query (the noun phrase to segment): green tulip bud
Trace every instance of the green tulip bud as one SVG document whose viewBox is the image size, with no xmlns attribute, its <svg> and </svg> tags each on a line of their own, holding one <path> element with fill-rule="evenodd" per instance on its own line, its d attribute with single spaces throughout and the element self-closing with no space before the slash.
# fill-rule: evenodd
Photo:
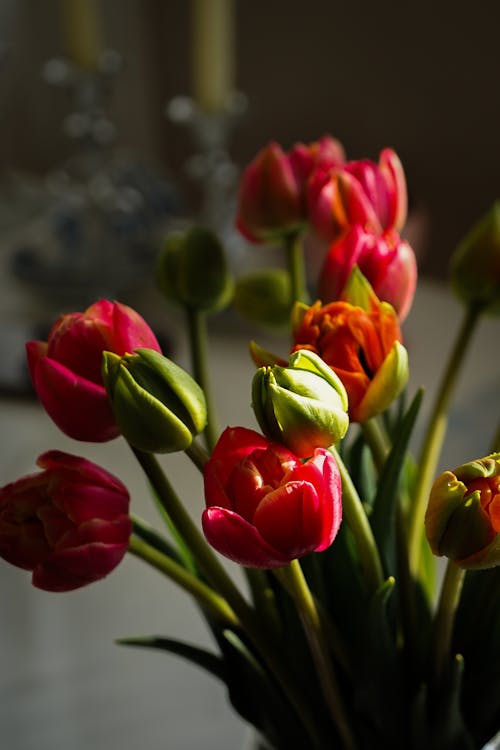
<svg viewBox="0 0 500 750">
<path fill-rule="evenodd" d="M 195 227 L 185 232 L 175 231 L 168 236 L 157 262 L 156 277 L 158 287 L 165 297 L 181 306 L 209 312 L 221 309 L 230 302 L 233 290 L 233 283 L 227 267 L 224 249 L 218 239 L 211 231 L 199 227 Z"/>
<path fill-rule="evenodd" d="M 121 357 L 111 352 L 103 352 L 103 379 L 118 427 L 125 438 L 134 448 L 153 453 L 165 453 L 185 450 L 191 445 L 194 436 L 205 428 L 207 419 L 206 403 L 202 389 L 185 371 L 173 362 L 154 350 L 142 348 Z"/>
<path fill-rule="evenodd" d="M 500 453 L 494 453 L 487 457 L 466 463 L 453 471 L 446 471 L 437 478 L 432 488 L 425 520 L 426 534 L 433 553 L 439 556 L 443 555 L 456 562 L 460 567 L 474 569 L 488 568 L 500 564 Z"/>
<path fill-rule="evenodd" d="M 252 321 L 270 328 L 282 328 L 289 325 L 292 305 L 291 287 L 289 274 L 284 269 L 266 269 L 252 272 L 241 277 L 236 281 L 233 302 L 234 306 L 243 316 Z"/>
<path fill-rule="evenodd" d="M 450 277 L 452 288 L 460 299 L 467 305 L 484 309 L 485 313 L 495 315 L 500 315 L 500 201 L 497 201 L 490 210 L 470 231 L 458 246 L 452 257 L 450 271 Z"/>
<path fill-rule="evenodd" d="M 346 433 L 349 422 L 347 414 L 348 402 L 346 391 L 340 379 L 317 354 L 306 350 L 299 350 L 291 355 L 287 368 L 277 365 L 259 368 L 254 377 L 252 385 L 252 404 L 256 418 L 263 432 L 271 439 L 284 444 L 298 457 L 307 457 L 312 455 L 316 447 L 326 448 L 338 442 Z"/>
</svg>

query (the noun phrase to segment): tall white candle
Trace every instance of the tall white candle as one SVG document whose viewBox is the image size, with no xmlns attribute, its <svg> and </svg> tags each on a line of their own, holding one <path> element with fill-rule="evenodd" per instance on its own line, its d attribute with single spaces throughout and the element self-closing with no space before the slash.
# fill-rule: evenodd
<svg viewBox="0 0 500 750">
<path fill-rule="evenodd" d="M 225 106 L 228 96 L 234 88 L 234 60 L 235 56 L 234 41 L 234 7 L 233 0 L 191 0 L 191 56 L 192 94 L 200 109 L 210 112 L 219 111 Z"/>
<path fill-rule="evenodd" d="M 84 69 L 93 70 L 97 67 L 98 59 L 103 47 L 98 5 L 98 0 L 60 0 L 62 27 L 66 53 L 74 64 Z"/>
</svg>

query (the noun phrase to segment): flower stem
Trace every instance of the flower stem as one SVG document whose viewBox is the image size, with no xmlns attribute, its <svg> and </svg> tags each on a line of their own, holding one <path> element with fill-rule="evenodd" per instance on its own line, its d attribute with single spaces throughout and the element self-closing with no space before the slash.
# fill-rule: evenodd
<svg viewBox="0 0 500 750">
<path fill-rule="evenodd" d="M 413 502 L 410 512 L 408 535 L 410 568 L 413 575 L 417 576 L 420 562 L 423 528 L 427 502 L 446 431 L 448 410 L 449 404 L 457 379 L 465 355 L 481 313 L 481 307 L 469 307 L 466 311 L 440 385 L 432 411 L 432 416 L 427 428 L 418 465 L 419 469 Z"/>
<path fill-rule="evenodd" d="M 156 457 L 152 454 L 132 448 L 132 449 L 145 473 L 155 490 L 161 503 L 167 514 L 208 580 L 215 589 L 230 602 L 233 609 L 240 612 L 246 610 L 248 606 L 237 588 L 208 545 L 204 537 L 189 515 L 162 469 Z"/>
<path fill-rule="evenodd" d="M 389 442 L 387 436 L 384 432 L 375 418 L 372 418 L 361 425 L 364 436 L 366 441 L 369 446 L 373 460 L 378 472 L 382 470 L 390 448 Z"/>
<path fill-rule="evenodd" d="M 141 559 L 163 573 L 191 595 L 219 621 L 233 628 L 240 628 L 240 622 L 233 611 L 224 598 L 220 596 L 212 589 L 174 560 L 152 547 L 136 536 L 132 535 L 130 539 L 128 551 L 133 555 Z"/>
<path fill-rule="evenodd" d="M 303 248 L 300 238 L 300 233 L 296 232 L 288 236 L 286 244 L 287 264 L 290 276 L 292 301 L 292 305 L 296 301 L 308 302 L 309 297 L 307 289 L 304 257 Z"/>
<path fill-rule="evenodd" d="M 188 456 L 201 472 L 203 472 L 204 467 L 207 462 L 209 458 L 208 453 L 204 450 L 200 444 L 195 441 L 193 441 L 189 447 L 185 451 L 186 455 Z"/>
<path fill-rule="evenodd" d="M 322 747 L 314 719 L 292 679 L 287 666 L 280 658 L 279 647 L 269 636 L 269 632 L 261 622 L 259 616 L 244 598 L 211 549 L 182 504 L 154 455 L 131 448 L 156 492 L 163 507 L 209 582 L 217 593 L 221 595 L 235 614 L 259 655 L 267 666 L 270 673 L 281 687 L 289 702 L 299 717 L 318 750 Z"/>
<path fill-rule="evenodd" d="M 440 689 L 450 655 L 454 620 L 460 598 L 466 571 L 449 559 L 443 581 L 434 627 L 434 684 L 437 691 Z"/>
<path fill-rule="evenodd" d="M 336 459 L 342 479 L 342 499 L 343 511 L 346 521 L 354 536 L 363 568 L 365 572 L 365 578 L 370 592 L 374 593 L 384 581 L 382 563 L 369 521 L 358 494 L 347 469 L 334 446 L 328 448 Z"/>
<path fill-rule="evenodd" d="M 277 576 L 293 598 L 299 612 L 309 644 L 327 705 L 346 750 L 355 750 L 355 741 L 346 714 L 345 708 L 330 658 L 328 645 L 324 632 L 319 612 L 298 560 L 293 560 L 287 567 L 275 570 Z"/>
<path fill-rule="evenodd" d="M 205 438 L 208 451 L 211 452 L 218 438 L 218 432 L 208 370 L 206 317 L 206 313 L 194 308 L 186 307 L 186 311 L 188 326 L 193 376 L 204 392 L 207 406 L 207 425 L 205 429 Z"/>
</svg>

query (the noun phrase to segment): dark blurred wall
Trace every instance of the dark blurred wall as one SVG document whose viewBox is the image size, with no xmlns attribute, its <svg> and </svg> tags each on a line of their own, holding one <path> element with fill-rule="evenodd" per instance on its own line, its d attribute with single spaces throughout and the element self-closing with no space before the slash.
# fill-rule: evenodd
<svg viewBox="0 0 500 750">
<path fill-rule="evenodd" d="M 395 0 L 384 2 L 334 2 L 323 0 L 237 0 L 237 87 L 248 95 L 249 108 L 231 143 L 234 158 L 241 166 L 265 143 L 273 138 L 287 147 L 297 140 L 313 140 L 327 131 L 344 141 L 349 158 L 376 157 L 381 148 L 391 145 L 398 151 L 405 167 L 412 201 L 422 219 L 426 237 L 422 271 L 439 276 L 444 274 L 450 252 L 464 232 L 500 195 L 500 103 L 499 99 L 500 57 L 498 38 L 500 3 L 488 0 L 470 5 L 426 0 L 410 4 Z M 182 181 L 182 168 L 193 147 L 188 132 L 166 120 L 162 110 L 173 95 L 189 93 L 189 3 L 185 0 L 102 0 L 102 20 L 106 43 L 124 55 L 125 67 L 118 79 L 111 104 L 120 143 L 169 168 Z M 51 88 L 40 78 L 43 61 L 64 52 L 57 1 L 19 0 L 6 38 L 7 54 L 0 69 L 1 115 L 0 164 L 42 173 L 69 153 L 70 145 L 61 133 L 60 122 L 68 106 L 64 92 Z"/>
</svg>

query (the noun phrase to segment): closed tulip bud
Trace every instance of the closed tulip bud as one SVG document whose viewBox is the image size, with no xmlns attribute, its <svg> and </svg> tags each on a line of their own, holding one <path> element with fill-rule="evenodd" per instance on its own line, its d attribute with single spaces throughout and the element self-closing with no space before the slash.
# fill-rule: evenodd
<svg viewBox="0 0 500 750">
<path fill-rule="evenodd" d="M 437 478 L 431 490 L 425 521 L 426 534 L 433 553 L 439 556 L 445 556 L 454 561 L 461 567 L 467 569 L 489 568 L 500 564 L 500 453 L 495 453 L 484 458 L 467 463 L 452 471 L 446 471 Z"/>
<path fill-rule="evenodd" d="M 103 378 L 116 420 L 124 437 L 136 449 L 154 453 L 165 453 L 185 450 L 191 445 L 194 436 L 203 430 L 206 425 L 207 416 L 205 398 L 202 390 L 189 374 L 170 360 L 154 351 L 147 349 L 138 349 L 133 353 L 121 357 L 105 351 L 103 362 Z"/>
<path fill-rule="evenodd" d="M 497 201 L 490 210 L 470 231 L 458 246 L 452 257 L 450 275 L 451 285 L 457 295 L 466 305 L 479 308 L 492 315 L 500 315 L 500 201 Z"/>
<path fill-rule="evenodd" d="M 306 218 L 303 202 L 302 181 L 295 171 L 289 157 L 277 143 L 273 142 L 262 149 L 244 171 L 242 176 L 239 193 L 236 224 L 240 232 L 249 240 L 256 243 L 272 241 L 281 241 L 284 237 L 301 229 L 305 224 Z"/>
<path fill-rule="evenodd" d="M 292 294 L 289 274 L 283 269 L 270 269 L 258 270 L 240 277 L 236 282 L 233 303 L 235 308 L 245 317 L 266 327 L 273 328 L 281 328 L 289 324 L 292 304 Z"/>
<path fill-rule="evenodd" d="M 349 422 L 347 414 L 348 403 L 345 389 L 340 379 L 323 361 L 317 354 L 306 350 L 299 350 L 290 356 L 288 367 L 275 366 L 259 368 L 254 376 L 252 388 L 252 405 L 258 422 L 263 432 L 272 440 L 282 443 L 296 455 L 303 458 L 311 456 L 316 448 L 326 448 L 338 442 L 346 433 Z"/>
<path fill-rule="evenodd" d="M 228 304 L 232 296 L 233 284 L 231 276 L 228 270 L 223 246 L 212 232 L 203 228 L 195 227 L 185 232 L 173 232 L 168 236 L 157 262 L 156 277 L 159 288 L 166 298 L 183 307 L 209 312 L 221 309 Z"/>
</svg>

